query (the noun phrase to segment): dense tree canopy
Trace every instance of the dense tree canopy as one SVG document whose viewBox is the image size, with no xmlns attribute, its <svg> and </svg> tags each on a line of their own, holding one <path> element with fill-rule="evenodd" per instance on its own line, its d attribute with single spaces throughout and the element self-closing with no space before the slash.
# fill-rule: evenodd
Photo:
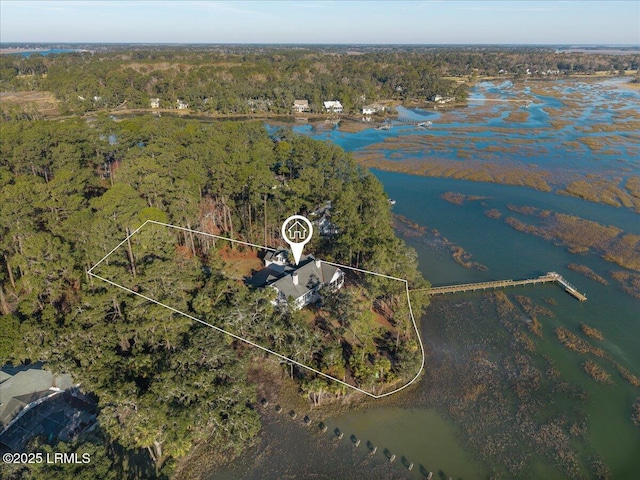
<svg viewBox="0 0 640 480">
<path fill-rule="evenodd" d="M 637 69 L 640 59 L 637 54 L 620 55 L 580 52 L 557 52 L 549 48 L 485 48 L 409 47 L 401 48 L 363 47 L 354 49 L 326 48 L 306 49 L 266 48 L 259 51 L 241 47 L 162 49 L 142 48 L 122 50 L 112 46 L 91 52 L 62 54 L 53 56 L 32 55 L 28 57 L 0 55 L 0 90 L 40 90 L 53 92 L 67 112 L 80 113 L 108 108 L 149 108 L 151 98 L 160 98 L 160 108 L 176 108 L 178 99 L 186 103 L 191 110 L 228 114 L 261 111 L 276 113 L 290 113 L 294 98 L 309 99 L 311 110 L 321 112 L 323 100 L 339 99 L 347 112 L 352 112 L 366 104 L 381 99 L 426 99 L 437 94 L 465 99 L 467 86 L 453 81 L 451 77 L 470 78 L 477 75 L 539 76 L 567 74 L 592 74 L 597 71 L 618 72 Z M 5 119 L 13 116 L 9 109 L 5 109 Z"/>
<path fill-rule="evenodd" d="M 2 362 L 44 361 L 54 371 L 71 373 L 84 389 L 98 396 L 100 431 L 114 448 L 147 452 L 159 474 L 166 472 L 201 439 L 235 453 L 259 430 L 259 418 L 249 406 L 257 400 L 246 375 L 253 352 L 214 331 L 159 306 L 128 295 L 87 275 L 85 271 L 148 218 L 249 242 L 277 246 L 281 221 L 292 213 L 306 214 L 331 201 L 339 235 L 317 240 L 309 247 L 323 258 L 382 271 L 417 284 L 423 282 L 416 270 L 416 257 L 393 234 L 389 204 L 379 182 L 339 148 L 282 130 L 271 138 L 260 123 L 207 123 L 149 116 L 117 121 L 101 117 L 91 120 L 7 122 L 0 125 L 0 251 Z M 402 292 L 378 282 L 365 284 L 371 297 L 359 296 L 349 325 L 362 348 L 346 364 L 337 344 L 325 345 L 296 310 L 275 310 L 266 290 L 251 290 L 219 273 L 225 269 L 216 253 L 221 247 L 209 239 L 166 229 L 142 230 L 98 268 L 101 276 L 119 279 L 127 287 L 241 334 L 259 336 L 284 353 L 335 374 L 351 367 L 361 385 L 371 385 L 411 370 L 411 356 L 390 347 L 388 356 L 370 356 L 376 337 L 361 327 L 371 313 L 361 302 L 378 300 L 398 305 Z M 315 398 L 336 386 L 299 375 L 300 388 Z M 405 323 L 398 323 L 398 338 L 410 338 Z M 261 333 L 260 326 L 270 317 L 268 332 Z"/>
</svg>

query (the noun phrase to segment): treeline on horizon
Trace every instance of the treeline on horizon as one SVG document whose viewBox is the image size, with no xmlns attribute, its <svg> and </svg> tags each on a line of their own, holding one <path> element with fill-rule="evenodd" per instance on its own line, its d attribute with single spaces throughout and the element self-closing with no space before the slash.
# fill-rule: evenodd
<svg viewBox="0 0 640 480">
<path fill-rule="evenodd" d="M 166 478 L 196 444 L 206 444 L 212 462 L 235 456 L 255 439 L 260 427 L 255 386 L 247 378 L 253 365 L 277 360 L 194 322 L 91 278 L 85 272 L 131 231 L 149 218 L 254 243 L 275 245 L 282 220 L 292 213 L 307 213 L 331 201 L 339 234 L 330 239 L 316 240 L 308 248 L 323 258 L 408 279 L 413 285 L 426 285 L 417 270 L 416 254 L 393 234 L 390 206 L 379 181 L 338 147 L 284 131 L 271 138 L 262 124 L 227 122 L 208 124 L 193 120 L 146 116 L 117 122 L 104 115 L 95 120 L 17 121 L 0 123 L 0 362 L 14 364 L 41 361 L 53 372 L 69 372 L 84 391 L 97 396 L 99 429 L 75 442 L 56 445 L 55 451 L 91 452 L 92 464 L 82 466 L 83 478 L 120 478 L 145 465 L 141 458 L 149 459 L 143 476 Z M 324 344 L 296 310 L 274 310 L 265 290 L 252 290 L 224 276 L 216 245 L 167 230 L 142 232 L 132 238 L 133 253 L 117 252 L 100 271 L 119 275 L 161 302 L 170 297 L 173 306 L 207 321 L 259 336 L 258 328 L 266 328 L 262 338 L 285 355 L 306 355 L 305 361 L 324 372 L 343 369 L 350 361 L 339 345 Z M 304 396 L 343 396 L 344 388 L 294 369 L 294 379 Z M 7 478 L 77 478 L 78 468 L 34 464 L 7 473 Z M 385 357 L 388 371 L 398 377 L 415 371 L 419 357 L 392 342 Z M 367 368 L 367 351 L 361 351 L 357 380 L 362 386 L 380 383 L 372 366 Z M 388 291 L 376 280 L 368 286 L 374 299 Z M 415 304 L 414 311 L 418 316 L 422 306 Z"/>
<path fill-rule="evenodd" d="M 435 95 L 450 96 L 462 101 L 468 94 L 468 85 L 453 78 L 469 79 L 479 75 L 498 75 L 501 70 L 513 77 L 527 76 L 526 71 L 593 74 L 597 71 L 622 71 L 638 69 L 640 54 L 615 55 L 576 53 L 559 53 L 547 48 L 525 47 L 421 47 L 417 46 L 343 47 L 327 46 L 307 47 L 256 46 L 179 47 L 105 47 L 97 51 L 47 55 L 0 55 L 0 91 L 50 90 L 60 102 L 63 114 L 77 114 L 116 107 L 149 108 L 151 98 L 160 98 L 160 108 L 175 108 L 178 100 L 186 102 L 191 111 L 226 114 L 249 114 L 257 111 L 278 114 L 291 113 L 294 99 L 308 99 L 312 112 L 323 112 L 322 101 L 339 99 L 348 113 L 356 113 L 364 105 L 383 99 L 394 99 L 400 101 L 425 100 Z M 15 117 L 4 111 L 4 119 Z"/>
</svg>

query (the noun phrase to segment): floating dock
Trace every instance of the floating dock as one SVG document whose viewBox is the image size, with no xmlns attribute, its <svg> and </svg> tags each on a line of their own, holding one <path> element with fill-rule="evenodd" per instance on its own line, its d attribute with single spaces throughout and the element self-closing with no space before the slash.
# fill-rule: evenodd
<svg viewBox="0 0 640 480">
<path fill-rule="evenodd" d="M 472 291 L 490 289 L 503 288 L 515 286 L 554 282 L 562 286 L 566 292 L 570 294 L 579 301 L 587 301 L 586 295 L 581 293 L 559 274 L 555 272 L 549 272 L 546 274 L 535 278 L 520 280 L 503 280 L 484 282 L 432 287 L 429 289 L 420 289 L 416 291 L 428 291 L 429 295 L 434 295 Z"/>
</svg>

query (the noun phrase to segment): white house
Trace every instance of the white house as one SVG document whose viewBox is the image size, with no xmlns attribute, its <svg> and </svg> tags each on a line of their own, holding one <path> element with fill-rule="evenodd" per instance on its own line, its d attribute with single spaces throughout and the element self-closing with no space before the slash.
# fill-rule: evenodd
<svg viewBox="0 0 640 480">
<path fill-rule="evenodd" d="M 151 98 L 150 100 L 150 104 L 151 108 L 159 108 L 160 106 L 160 99 L 158 98 Z"/>
<path fill-rule="evenodd" d="M 325 109 L 329 112 L 338 113 L 342 113 L 343 111 L 343 107 L 340 101 L 334 100 L 330 101 L 324 101 L 323 104 Z"/>
<path fill-rule="evenodd" d="M 188 104 L 179 99 L 177 101 L 177 108 L 181 110 L 188 109 Z"/>
<path fill-rule="evenodd" d="M 431 97 L 431 100 L 435 103 L 443 104 L 452 102 L 456 99 L 453 97 L 443 97 L 442 95 L 436 94 Z"/>
<path fill-rule="evenodd" d="M 363 107 L 362 110 L 363 115 L 370 115 L 374 114 L 379 111 L 385 111 L 385 107 L 383 105 L 377 104 L 371 104 Z"/>
<path fill-rule="evenodd" d="M 320 299 L 319 290 L 326 285 L 333 291 L 340 289 L 344 284 L 344 272 L 338 267 L 316 259 L 310 255 L 302 257 L 299 265 L 292 265 L 288 260 L 288 253 L 285 249 L 267 253 L 264 260 L 266 268 L 256 273 L 248 280 L 249 284 L 258 287 L 269 287 L 277 290 L 276 298 L 273 303 L 277 305 L 285 305 L 290 299 L 297 310 Z"/>
<path fill-rule="evenodd" d="M 294 100 L 293 108 L 296 113 L 300 113 L 309 111 L 309 105 L 308 100 L 304 99 L 296 99 L 298 100 Z"/>
</svg>

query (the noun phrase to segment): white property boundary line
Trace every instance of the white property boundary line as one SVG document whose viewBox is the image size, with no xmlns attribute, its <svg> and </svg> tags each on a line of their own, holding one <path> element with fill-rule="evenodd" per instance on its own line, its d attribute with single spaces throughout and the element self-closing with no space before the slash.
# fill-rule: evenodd
<svg viewBox="0 0 640 480">
<path fill-rule="evenodd" d="M 425 351 L 413 313 L 410 298 L 410 293 L 407 280 L 331 262 L 320 261 L 335 266 L 404 282 L 410 315 L 420 348 L 422 357 L 420 367 L 415 376 L 406 384 L 392 391 L 378 395 L 373 394 L 299 362 L 214 325 L 172 307 L 93 273 L 93 270 L 138 232 L 149 223 L 207 236 L 226 241 L 272 251 L 277 251 L 272 248 L 231 239 L 211 234 L 152 220 L 148 220 L 132 232 L 128 236 L 87 271 L 89 275 L 132 294 L 142 298 L 211 328 L 273 355 L 313 372 L 319 375 L 355 390 L 376 399 L 388 396 L 403 390 L 415 382 L 423 371 L 425 363 Z"/>
</svg>

